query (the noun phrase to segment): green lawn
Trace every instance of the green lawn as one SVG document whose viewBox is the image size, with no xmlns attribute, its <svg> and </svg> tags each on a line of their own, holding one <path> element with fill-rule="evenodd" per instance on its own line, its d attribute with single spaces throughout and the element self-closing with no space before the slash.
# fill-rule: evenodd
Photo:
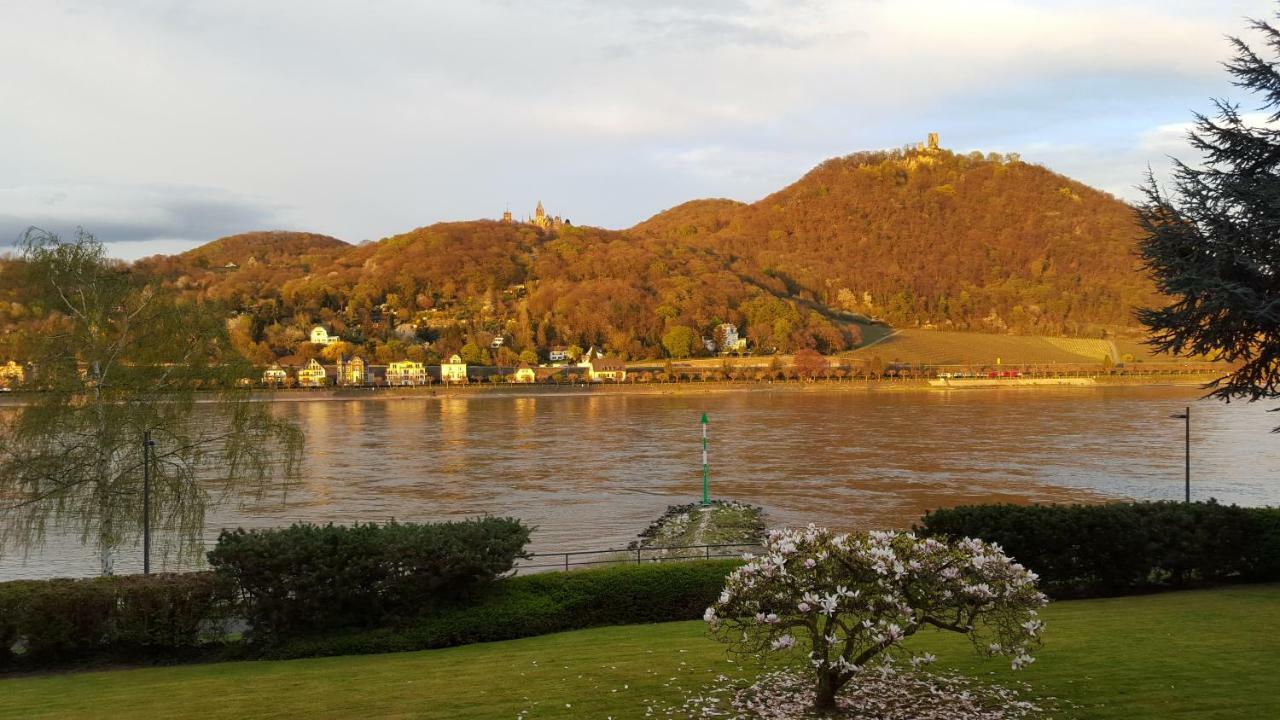
<svg viewBox="0 0 1280 720">
<path fill-rule="evenodd" d="M 697 687 L 719 672 L 738 672 L 720 645 L 706 638 L 702 622 L 613 627 L 512 641 L 424 652 L 275 662 L 245 662 L 0 679 L 0 718 L 359 718 L 515 718 L 524 709 L 528 718 L 642 718 L 646 699 L 679 700 L 682 688 Z M 1065 698 L 1081 706 L 1067 715 L 1082 718 L 1280 718 L 1280 634 L 1280 584 L 1117 599 L 1056 603 L 1046 610 L 1046 646 L 1030 669 L 1014 674 L 1004 662 L 974 660 L 963 637 L 937 635 L 920 640 L 948 664 L 971 673 L 1030 682 L 1037 693 Z"/>
</svg>

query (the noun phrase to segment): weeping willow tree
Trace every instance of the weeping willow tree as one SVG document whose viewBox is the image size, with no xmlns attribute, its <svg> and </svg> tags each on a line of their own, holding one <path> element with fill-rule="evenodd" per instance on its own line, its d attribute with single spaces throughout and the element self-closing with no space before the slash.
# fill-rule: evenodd
<svg viewBox="0 0 1280 720">
<path fill-rule="evenodd" d="M 31 364 L 25 399 L 0 419 L 0 553 L 41 546 L 48 530 L 78 531 L 85 546 L 97 548 L 103 574 L 113 574 L 116 550 L 138 541 L 143 525 L 144 434 L 149 433 L 154 443 L 150 457 L 150 525 L 162 553 L 179 557 L 199 557 L 207 510 L 219 502 L 283 489 L 297 475 L 304 437 L 295 425 L 272 415 L 269 404 L 256 401 L 240 379 L 251 376 L 251 368 L 231 346 L 222 313 L 203 303 L 182 300 L 124 264 L 107 258 L 100 242 L 81 230 L 71 242 L 34 228 L 24 235 L 20 262 L 25 294 L 42 318 L 39 325 L 11 335 L 7 343 Z"/>
</svg>

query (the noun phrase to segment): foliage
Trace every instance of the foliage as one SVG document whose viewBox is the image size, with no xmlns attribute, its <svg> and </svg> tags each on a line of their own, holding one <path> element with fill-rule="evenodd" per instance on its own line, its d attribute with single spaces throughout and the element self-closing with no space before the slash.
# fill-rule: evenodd
<svg viewBox="0 0 1280 720">
<path fill-rule="evenodd" d="M 811 379 L 819 377 L 830 368 L 827 359 L 812 349 L 806 348 L 796 352 L 793 361 L 793 365 L 796 372 L 800 377 Z"/>
<path fill-rule="evenodd" d="M 879 662 L 881 673 L 891 672 L 894 655 L 909 655 L 902 642 L 924 628 L 934 628 L 968 634 L 981 655 L 1011 654 L 1014 669 L 1033 661 L 1030 651 L 1040 643 L 1037 610 L 1048 601 L 1035 587 L 1036 575 L 1003 555 L 999 547 L 972 539 L 950 544 L 905 533 L 840 534 L 811 525 L 806 530 L 774 530 L 769 533 L 764 554 L 731 573 L 717 602 L 708 607 L 704 616 L 719 638 L 737 651 L 756 655 L 805 649 L 816 677 L 814 707 L 820 711 L 832 711 L 841 688 L 867 671 L 872 660 Z M 930 655 L 912 655 L 913 666 L 933 660 Z"/>
<path fill-rule="evenodd" d="M 666 211 L 626 231 L 571 226 L 547 231 L 527 224 L 484 221 L 440 223 L 354 247 L 324 236 L 289 233 L 254 233 L 224 238 L 180 256 L 141 259 L 131 268 L 187 299 L 217 302 L 249 320 L 235 334 L 237 349 L 261 363 L 301 364 L 317 351 L 299 332 L 321 322 L 352 342 L 361 356 L 402 359 L 426 341 L 445 358 L 469 342 L 483 352 L 491 335 L 503 334 L 512 350 L 543 352 L 555 345 L 597 346 L 623 358 L 662 357 L 667 329 L 677 325 L 712 338 L 719 323 L 735 323 L 756 352 L 814 349 L 831 355 L 861 343 L 860 323 L 873 317 L 898 326 L 1097 337 L 1105 329 L 1133 323 L 1130 308 L 1159 300 L 1128 257 L 1138 232 L 1131 210 L 1119 200 L 1036 166 L 1010 159 L 941 152 L 868 152 L 827 161 L 793 184 L 758 202 L 697 201 Z M 30 325 L 42 317 L 28 302 L 22 282 L 0 287 L 0 329 Z M 20 262 L 0 263 L 0 274 L 21 273 Z M 396 330 L 403 324 L 413 331 L 408 342 Z"/>
<path fill-rule="evenodd" d="M 917 531 L 930 537 L 975 537 L 1000 545 L 1011 555 L 1038 573 L 1047 592 L 1056 598 L 1127 594 L 1237 581 L 1280 581 L 1280 508 L 1245 508 L 1207 503 L 1143 502 L 1096 505 L 976 505 L 931 511 L 923 517 Z"/>
<path fill-rule="evenodd" d="M 199 573 L 142 575 L 42 581 L 13 581 L 0 583 L 0 666 L 28 667 L 52 662 L 63 663 L 110 654 L 118 657 L 142 651 L 151 654 L 180 651 L 223 641 L 233 605 L 233 589 L 212 573 Z"/>
<path fill-rule="evenodd" d="M 728 573 L 741 562 L 733 560 L 711 560 L 628 565 L 563 572 L 550 572 L 500 579 L 466 600 L 433 605 L 417 616 L 388 627 L 350 632 L 328 632 L 289 640 L 266 650 L 266 656 L 276 658 L 391 652 L 443 647 L 524 637 L 604 625 L 649 623 L 696 619 L 720 590 Z"/>
<path fill-rule="evenodd" d="M 1280 193 L 1280 130 L 1273 126 L 1280 117 L 1280 31 L 1266 22 L 1254 21 L 1251 27 L 1263 34 L 1271 59 L 1260 57 L 1242 39 L 1231 39 L 1236 55 L 1226 66 L 1234 84 L 1259 96 L 1259 109 L 1268 113 L 1267 124 L 1252 126 L 1236 105 L 1216 100 L 1216 119 L 1198 113 L 1188 140 L 1205 158 L 1197 167 L 1176 160 L 1172 193 L 1166 193 L 1150 175 L 1145 188 L 1146 202 L 1137 210 L 1144 233 L 1140 252 L 1159 289 L 1174 300 L 1166 307 L 1142 309 L 1138 317 L 1152 332 L 1152 343 L 1162 350 L 1178 353 L 1213 355 L 1238 365 L 1230 375 L 1210 385 L 1212 395 L 1224 400 L 1243 397 L 1252 401 L 1280 396 L 1280 240 L 1280 208 L 1274 200 Z"/>
<path fill-rule="evenodd" d="M 663 347 L 669 356 L 679 359 L 688 358 L 698 353 L 701 348 L 701 339 L 697 332 L 687 326 L 676 325 L 667 329 L 662 338 Z"/>
<path fill-rule="evenodd" d="M 270 642 L 290 634 L 317 629 L 376 625 L 413 612 L 437 600 L 464 596 L 512 569 L 529 538 L 530 528 L 514 518 L 486 518 L 430 524 L 359 524 L 348 526 L 297 524 L 280 529 L 223 531 L 208 558 L 213 569 L 238 587 L 246 599 L 245 611 L 254 640 Z"/>
<path fill-rule="evenodd" d="M 275 479 L 296 476 L 303 439 L 294 424 L 277 418 L 237 383 L 253 373 L 230 343 L 222 311 L 157 286 L 122 264 L 106 259 L 101 244 L 82 230 L 72 243 L 33 228 L 23 238 L 27 297 L 38 323 L 11 336 L 35 369 L 32 385 L 39 391 L 0 422 L 0 552 L 10 543 L 29 548 L 41 544 L 48 523 L 76 529 L 101 552 L 103 574 L 113 573 L 113 549 L 139 537 L 143 513 L 143 437 L 149 432 L 155 444 L 151 467 L 151 518 L 164 550 L 198 553 L 207 506 L 226 497 L 267 491 Z"/>
</svg>

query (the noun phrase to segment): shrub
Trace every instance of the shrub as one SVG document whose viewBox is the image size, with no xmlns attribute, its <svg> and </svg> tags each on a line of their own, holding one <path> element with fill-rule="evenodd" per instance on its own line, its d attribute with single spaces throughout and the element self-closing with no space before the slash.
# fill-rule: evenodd
<svg viewBox="0 0 1280 720">
<path fill-rule="evenodd" d="M 1204 503 L 1147 502 L 1094 505 L 987 505 L 965 506 L 926 513 L 916 530 L 928 536 L 973 537 L 998 544 L 1009 554 L 1039 574 L 1046 592 L 1058 598 L 1114 595 L 1243 581 L 1280 580 L 1280 509 L 1227 506 L 1212 502 Z"/>
<path fill-rule="evenodd" d="M 226 623 L 233 609 L 233 589 L 211 572 L 36 581 L 16 581 L 0 583 L 0 664 L 21 665 L 71 661 L 105 655 L 123 656 L 140 650 L 152 655 L 194 648 L 224 639 Z"/>
<path fill-rule="evenodd" d="M 208 558 L 215 571 L 237 584 L 246 599 L 245 609 L 253 641 L 265 641 L 314 629 L 378 625 L 431 604 L 463 597 L 512 568 L 528 540 L 530 529 L 514 518 L 482 518 L 464 521 L 429 524 L 359 524 L 351 527 L 298 524 L 282 529 L 223 531 Z"/>
<path fill-rule="evenodd" d="M 498 580 L 468 600 L 437 605 L 418 617 L 384 628 L 317 635 L 287 641 L 265 650 L 266 657 L 287 658 L 417 650 L 516 638 L 604 625 L 662 622 L 697 619 L 718 595 L 729 572 L 742 563 L 736 559 L 635 565 L 520 576 Z"/>
</svg>

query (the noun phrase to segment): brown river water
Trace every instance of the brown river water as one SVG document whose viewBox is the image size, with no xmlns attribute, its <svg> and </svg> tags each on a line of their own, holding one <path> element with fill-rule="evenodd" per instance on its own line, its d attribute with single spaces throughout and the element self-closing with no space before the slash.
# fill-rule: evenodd
<svg viewBox="0 0 1280 720">
<path fill-rule="evenodd" d="M 535 551 L 622 548 L 670 504 L 694 501 L 701 492 L 700 415 L 709 412 L 712 495 L 764 505 L 772 525 L 816 523 L 847 528 L 907 527 L 928 508 L 983 502 L 1101 501 L 1120 498 L 1181 499 L 1183 490 L 1183 424 L 1168 415 L 1192 405 L 1192 497 L 1251 505 L 1280 505 L 1280 437 L 1268 432 L 1280 419 L 1263 406 L 1199 401 L 1195 386 L 925 391 L 747 391 L 668 395 L 635 395 L 602 393 L 338 399 L 277 403 L 278 411 L 301 424 L 308 441 L 302 481 L 286 497 L 226 504 L 211 512 L 206 538 L 211 543 L 222 526 L 266 527 L 294 522 L 425 521 L 489 514 L 518 516 L 536 527 L 532 544 Z M 0 579 L 85 575 L 97 572 L 96 554 L 72 536 L 53 533 L 42 550 L 0 556 Z M 140 570 L 140 551 L 127 548 L 117 562 L 117 573 Z"/>
</svg>

